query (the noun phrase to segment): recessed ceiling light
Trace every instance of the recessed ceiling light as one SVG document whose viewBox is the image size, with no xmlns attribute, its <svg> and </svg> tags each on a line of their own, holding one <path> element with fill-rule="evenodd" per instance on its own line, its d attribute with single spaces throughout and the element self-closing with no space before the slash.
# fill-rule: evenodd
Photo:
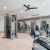
<svg viewBox="0 0 50 50">
<path fill-rule="evenodd" d="M 46 4 L 43 4 L 44 7 Z"/>
<path fill-rule="evenodd" d="M 20 12 L 23 13 L 23 11 Z"/>
<path fill-rule="evenodd" d="M 3 7 L 5 9 L 8 7 Z"/>
</svg>

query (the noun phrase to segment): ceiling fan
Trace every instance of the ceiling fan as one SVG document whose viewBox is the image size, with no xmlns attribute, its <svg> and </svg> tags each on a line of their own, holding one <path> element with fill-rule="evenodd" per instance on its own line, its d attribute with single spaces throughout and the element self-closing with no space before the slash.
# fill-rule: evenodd
<svg viewBox="0 0 50 50">
<path fill-rule="evenodd" d="M 24 3 L 23 7 L 24 5 L 27 9 L 25 11 L 32 9 L 38 9 L 38 7 L 34 7 L 30 8 L 30 5 L 25 5 Z"/>
</svg>

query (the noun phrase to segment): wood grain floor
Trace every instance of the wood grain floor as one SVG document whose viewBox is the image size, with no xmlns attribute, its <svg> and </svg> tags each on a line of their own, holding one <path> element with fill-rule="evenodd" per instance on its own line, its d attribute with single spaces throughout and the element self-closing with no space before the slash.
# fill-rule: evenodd
<svg viewBox="0 0 50 50">
<path fill-rule="evenodd" d="M 20 33 L 18 34 L 18 38 L 16 39 L 16 38 L 13 38 L 13 40 L 12 39 L 7 39 L 7 38 L 1 38 L 4 37 L 4 33 L 0 33 L 0 50 L 32 50 L 32 46 L 33 46 L 33 38 L 29 34 L 28 32 L 27 33 Z M 40 50 L 41 49 L 41 50 L 45 50 L 44 47 L 40 46 L 39 44 L 34 46 L 37 48 L 37 50 Z M 44 36 L 46 33 L 44 31 L 42 31 Z M 37 46 L 37 47 L 36 46 Z"/>
<path fill-rule="evenodd" d="M 4 36 L 4 33 L 0 33 L 0 50 L 32 50 L 33 39 L 32 38 L 28 33 L 20 33 L 18 34 L 18 38 L 16 39 L 15 37 L 13 40 L 5 38 L 1 38 Z"/>
</svg>

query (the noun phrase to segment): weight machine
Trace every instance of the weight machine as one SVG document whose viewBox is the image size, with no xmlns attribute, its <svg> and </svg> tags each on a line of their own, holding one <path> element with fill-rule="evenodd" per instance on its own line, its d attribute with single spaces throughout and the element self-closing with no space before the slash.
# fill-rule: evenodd
<svg viewBox="0 0 50 50">
<path fill-rule="evenodd" d="M 15 36 L 17 39 L 18 33 L 18 23 L 16 15 L 12 15 L 6 14 L 6 16 L 4 18 L 4 37 L 8 38 L 12 38 L 11 39 Z"/>
</svg>

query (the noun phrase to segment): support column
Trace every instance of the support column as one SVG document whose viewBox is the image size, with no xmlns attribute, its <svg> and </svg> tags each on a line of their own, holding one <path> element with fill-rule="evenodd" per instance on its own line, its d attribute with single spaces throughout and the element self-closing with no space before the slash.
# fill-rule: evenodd
<svg viewBox="0 0 50 50">
<path fill-rule="evenodd" d="M 34 30 L 35 32 L 36 22 L 36 18 L 34 18 Z"/>
</svg>

